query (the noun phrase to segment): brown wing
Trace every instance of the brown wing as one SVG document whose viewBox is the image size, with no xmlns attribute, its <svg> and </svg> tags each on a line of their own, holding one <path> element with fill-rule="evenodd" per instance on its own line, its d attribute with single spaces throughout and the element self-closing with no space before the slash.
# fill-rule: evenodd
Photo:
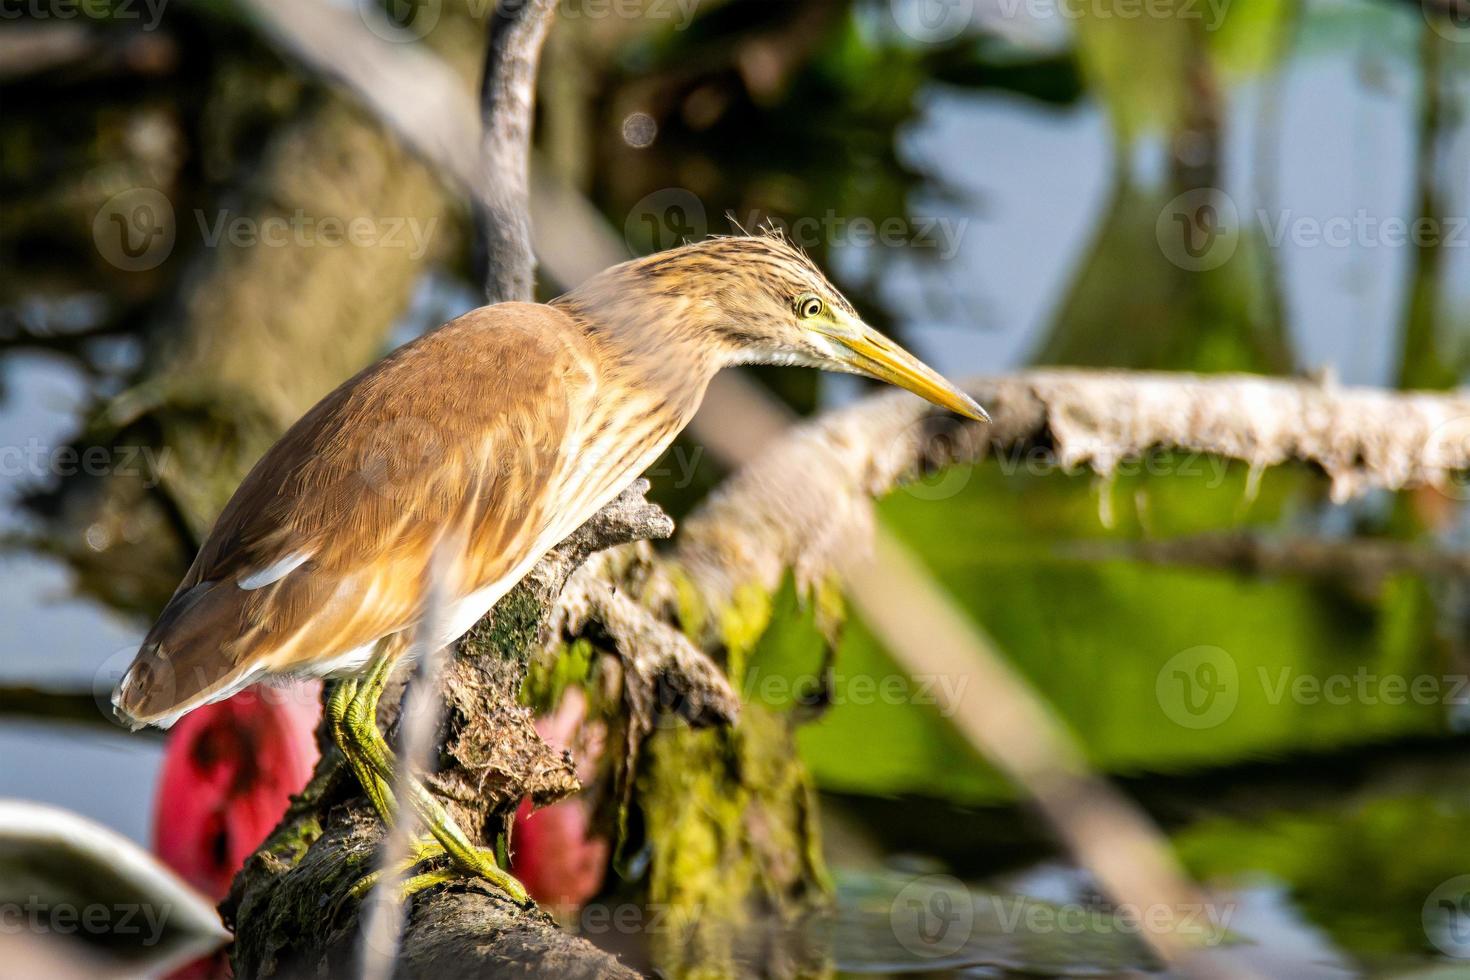
<svg viewBox="0 0 1470 980">
<path fill-rule="evenodd" d="M 508 574 L 549 524 L 547 504 L 595 387 L 582 334 L 568 317 L 546 306 L 506 304 L 474 311 L 398 351 L 335 390 L 293 426 L 250 472 L 222 513 L 181 586 L 148 636 L 115 698 L 119 711 L 137 723 L 164 723 L 196 705 L 227 693 L 256 674 L 287 672 L 323 663 L 413 625 L 425 569 L 438 541 L 456 538 L 447 575 L 454 594 L 465 595 Z"/>
</svg>

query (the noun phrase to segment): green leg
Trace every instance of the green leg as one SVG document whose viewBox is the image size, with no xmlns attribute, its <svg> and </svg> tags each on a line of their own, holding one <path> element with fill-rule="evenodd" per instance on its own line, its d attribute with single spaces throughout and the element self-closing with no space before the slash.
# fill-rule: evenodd
<svg viewBox="0 0 1470 980">
<path fill-rule="evenodd" d="M 396 784 L 397 762 L 376 724 L 376 707 L 394 662 L 388 656 L 379 656 L 355 691 L 347 696 L 341 719 L 344 740 L 351 746 L 345 752 L 366 769 L 366 773 L 354 770 L 365 787 L 374 782 L 385 788 Z M 520 882 L 499 867 L 492 849 L 475 846 L 438 800 L 415 780 L 407 780 L 411 804 L 437 843 L 420 842 L 416 847 L 414 864 L 445 852 L 463 872 L 487 878 L 519 904 L 529 904 L 529 897 Z M 405 884 L 405 894 L 439 882 L 440 878 L 431 873 L 410 878 Z M 391 814 L 392 794 L 388 789 L 387 800 Z"/>
<path fill-rule="evenodd" d="M 328 701 L 327 713 L 334 740 L 370 801 L 385 824 L 392 824 L 396 810 L 396 802 L 390 787 L 363 758 L 352 735 L 348 722 L 352 702 L 358 693 L 359 683 L 355 678 L 343 678 L 337 685 Z"/>
</svg>

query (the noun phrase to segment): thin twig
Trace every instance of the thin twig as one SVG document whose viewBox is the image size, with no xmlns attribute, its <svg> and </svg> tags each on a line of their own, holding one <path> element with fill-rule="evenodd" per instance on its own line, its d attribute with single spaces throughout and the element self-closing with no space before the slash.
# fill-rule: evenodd
<svg viewBox="0 0 1470 980">
<path fill-rule="evenodd" d="M 362 980 L 390 980 L 401 944 L 404 921 L 402 894 L 403 872 L 421 823 L 417 809 L 409 803 L 431 765 L 443 716 L 443 704 L 439 685 L 449 648 L 440 645 L 447 599 L 445 584 L 448 549 L 442 541 L 431 557 L 424 585 L 422 609 L 411 654 L 416 669 L 403 697 L 399 720 L 399 764 L 393 794 L 399 805 L 395 820 L 386 833 L 380 860 L 380 870 L 373 901 L 368 905 L 362 927 Z"/>
</svg>

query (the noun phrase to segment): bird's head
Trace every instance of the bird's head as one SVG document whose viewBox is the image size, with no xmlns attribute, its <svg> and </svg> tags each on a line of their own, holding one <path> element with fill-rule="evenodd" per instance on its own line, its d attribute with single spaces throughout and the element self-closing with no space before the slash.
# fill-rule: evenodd
<svg viewBox="0 0 1470 980">
<path fill-rule="evenodd" d="M 857 374 L 903 387 L 942 407 L 976 420 L 989 421 L 983 408 L 930 367 L 868 325 L 806 255 L 777 233 L 747 236 L 712 238 L 629 262 L 610 271 L 571 295 L 603 305 L 622 304 L 624 296 L 661 310 L 676 330 L 693 331 L 699 343 L 717 345 L 722 364 L 759 363 L 800 365 Z"/>
</svg>

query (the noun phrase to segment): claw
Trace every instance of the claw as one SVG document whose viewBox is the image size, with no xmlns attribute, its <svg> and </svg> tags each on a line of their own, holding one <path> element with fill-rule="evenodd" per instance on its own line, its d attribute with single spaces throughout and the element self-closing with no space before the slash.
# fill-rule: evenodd
<svg viewBox="0 0 1470 980">
<path fill-rule="evenodd" d="M 414 895 L 433 886 L 474 877 L 484 878 L 522 908 L 529 908 L 534 904 L 522 884 L 513 876 L 499 867 L 494 851 L 489 848 L 477 848 L 464 860 L 451 856 L 449 865 L 410 875 L 412 870 L 422 864 L 448 856 L 445 846 L 432 837 L 416 839 L 412 845 L 412 856 L 398 865 L 396 874 L 406 876 L 400 886 L 400 901 L 406 901 Z M 363 900 L 377 885 L 384 875 L 381 869 L 364 876 L 354 883 L 349 893 L 354 900 Z"/>
<path fill-rule="evenodd" d="M 398 783 L 396 758 L 376 725 L 376 704 L 393 662 L 389 656 L 379 655 L 364 680 L 344 679 L 334 691 L 327 705 L 334 738 L 362 788 L 385 823 L 391 825 L 399 804 L 393 789 Z M 434 885 L 467 877 L 483 877 L 523 908 L 534 905 L 522 884 L 499 866 L 494 850 L 474 845 L 438 800 L 416 779 L 403 780 L 407 805 L 412 807 L 432 835 L 429 839 L 420 838 L 413 843 L 409 856 L 395 868 L 397 875 L 406 875 L 422 863 L 448 857 L 448 866 L 407 877 L 402 886 L 404 898 Z M 351 897 L 361 900 L 381 879 L 382 871 L 364 876 L 350 888 Z"/>
</svg>

